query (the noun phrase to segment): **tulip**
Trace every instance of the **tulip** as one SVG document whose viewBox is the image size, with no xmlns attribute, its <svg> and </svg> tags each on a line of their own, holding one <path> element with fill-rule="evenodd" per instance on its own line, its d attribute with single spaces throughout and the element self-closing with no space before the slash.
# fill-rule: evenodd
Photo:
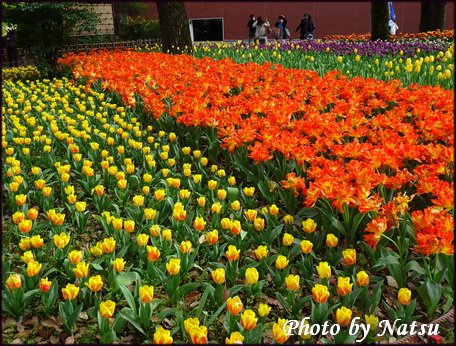
<svg viewBox="0 0 456 346">
<path fill-rule="evenodd" d="M 372 331 L 377 329 L 379 321 L 378 317 L 377 317 L 373 315 L 365 315 L 365 320 L 366 324 L 370 326 L 370 330 L 372 330 Z"/>
<path fill-rule="evenodd" d="M 257 216 L 257 212 L 256 210 L 248 209 L 248 210 L 244 212 L 244 214 L 248 220 L 253 221 Z"/>
<path fill-rule="evenodd" d="M 313 233 L 316 229 L 317 225 L 314 220 L 309 218 L 305 221 L 302 222 L 304 232 L 309 233 Z"/>
<path fill-rule="evenodd" d="M 51 217 L 51 222 L 55 225 L 62 225 L 65 219 L 65 214 L 59 213 L 53 213 Z"/>
<path fill-rule="evenodd" d="M 189 318 L 185 320 L 184 321 L 184 326 L 185 330 L 189 335 L 193 328 L 197 327 L 201 324 L 200 323 L 198 318 Z"/>
<path fill-rule="evenodd" d="M 145 210 L 144 208 L 144 215 L 147 220 L 151 220 L 155 218 L 157 211 L 154 209 L 150 208 L 146 208 Z"/>
<path fill-rule="evenodd" d="M 255 187 L 244 187 L 243 191 L 246 196 L 251 197 L 252 197 L 255 191 Z"/>
<path fill-rule="evenodd" d="M 68 299 L 73 300 L 77 298 L 80 288 L 74 285 L 75 284 L 68 283 L 65 288 L 62 288 L 62 294 L 64 299 Z"/>
<path fill-rule="evenodd" d="M 294 224 L 294 217 L 291 215 L 285 215 L 283 219 L 283 220 L 286 225 L 289 224 Z"/>
<path fill-rule="evenodd" d="M 114 228 L 114 229 L 119 230 L 123 228 L 123 219 L 121 218 L 113 218 L 111 223 Z"/>
<path fill-rule="evenodd" d="M 197 202 L 200 207 L 204 207 L 206 203 L 206 200 L 204 196 L 199 197 L 197 198 Z"/>
<path fill-rule="evenodd" d="M 75 205 L 76 209 L 78 212 L 82 212 L 86 210 L 86 202 L 76 202 Z"/>
<path fill-rule="evenodd" d="M 265 228 L 265 220 L 262 218 L 256 218 L 254 221 L 254 228 L 256 231 L 260 231 Z"/>
<path fill-rule="evenodd" d="M 172 275 L 175 275 L 179 273 L 181 267 L 180 266 L 180 259 L 172 258 L 172 260 L 171 258 L 167 264 L 166 262 L 166 268 L 168 272 Z"/>
<path fill-rule="evenodd" d="M 189 241 L 182 241 L 180 245 L 180 249 L 182 253 L 186 253 L 191 251 L 192 247 L 192 243 Z"/>
<path fill-rule="evenodd" d="M 18 228 L 20 232 L 25 234 L 30 232 L 31 228 L 32 228 L 33 222 L 34 221 L 26 219 L 18 223 Z"/>
<path fill-rule="evenodd" d="M 276 267 L 279 269 L 285 269 L 288 265 L 289 261 L 285 256 L 281 255 L 279 255 L 276 260 L 275 263 Z"/>
<path fill-rule="evenodd" d="M 171 241 L 172 235 L 172 231 L 169 229 L 164 229 L 161 234 L 163 239 L 167 241 Z"/>
<path fill-rule="evenodd" d="M 89 278 L 88 282 L 85 283 L 85 284 L 89 289 L 91 291 L 99 291 L 101 290 L 103 286 L 103 282 L 101 277 L 100 275 L 96 275 Z"/>
<path fill-rule="evenodd" d="M 285 282 L 288 289 L 294 291 L 298 289 L 299 287 L 300 276 L 299 275 L 295 275 L 291 274 L 286 277 Z"/>
<path fill-rule="evenodd" d="M 69 204 L 75 204 L 77 200 L 77 197 L 73 194 L 71 194 L 67 196 L 67 200 Z"/>
<path fill-rule="evenodd" d="M 137 244 L 140 246 L 145 246 L 147 245 L 149 240 L 149 236 L 145 234 L 142 233 L 138 235 L 136 241 L 137 239 Z"/>
<path fill-rule="evenodd" d="M 260 260 L 262 258 L 268 255 L 268 250 L 266 246 L 262 245 L 260 245 L 254 252 L 256 259 Z"/>
<path fill-rule="evenodd" d="M 124 259 L 122 258 L 116 258 L 113 262 L 112 264 L 113 268 L 114 271 L 121 272 L 123 271 L 126 263 Z"/>
<path fill-rule="evenodd" d="M 68 255 L 69 262 L 73 264 L 77 264 L 80 262 L 81 262 L 83 254 L 82 251 L 74 250 L 73 249 Z"/>
<path fill-rule="evenodd" d="M 19 243 L 19 248 L 24 251 L 29 249 L 31 246 L 31 238 L 27 238 L 29 237 L 25 238 L 21 238 L 21 239 Z"/>
<path fill-rule="evenodd" d="M 206 238 L 208 242 L 208 243 L 213 244 L 217 243 L 218 239 L 218 230 L 214 229 L 213 231 L 209 232 L 206 234 Z"/>
<path fill-rule="evenodd" d="M 338 277 L 338 281 L 337 290 L 340 295 L 343 296 L 347 295 L 348 293 L 352 291 L 353 284 L 350 284 L 350 277 Z"/>
<path fill-rule="evenodd" d="M 145 303 L 149 303 L 152 301 L 154 293 L 154 286 L 149 286 L 145 285 L 145 286 L 140 287 L 140 296 L 141 300 Z"/>
<path fill-rule="evenodd" d="M 247 309 L 241 315 L 240 322 L 243 328 L 247 329 L 248 330 L 252 330 L 257 325 L 258 317 L 257 319 L 255 313 L 253 310 Z"/>
<path fill-rule="evenodd" d="M 306 254 L 311 252 L 313 247 L 313 243 L 307 240 L 302 240 L 300 243 L 300 248 L 302 252 Z"/>
<path fill-rule="evenodd" d="M 239 201 L 237 200 L 233 201 L 230 205 L 232 210 L 235 211 L 239 210 L 241 206 Z"/>
<path fill-rule="evenodd" d="M 17 195 L 15 197 L 16 204 L 19 206 L 24 205 L 27 201 L 27 195 L 21 194 Z"/>
<path fill-rule="evenodd" d="M 35 260 L 34 257 L 33 253 L 31 251 L 27 251 L 25 252 L 24 253 L 22 257 L 21 255 L 22 260 L 27 264 L 30 262 Z"/>
<path fill-rule="evenodd" d="M 101 242 L 97 242 L 97 245 L 93 247 L 90 248 L 90 252 L 96 256 L 101 256 L 103 253 L 102 247 L 101 249 L 102 244 Z"/>
<path fill-rule="evenodd" d="M 230 232 L 235 235 L 239 234 L 241 231 L 242 230 L 240 221 L 239 220 L 235 220 L 230 223 Z"/>
<path fill-rule="evenodd" d="M 257 282 L 259 278 L 259 274 L 257 269 L 255 268 L 247 268 L 245 274 L 245 278 L 248 283 L 252 285 L 256 283 Z"/>
<path fill-rule="evenodd" d="M 119 179 L 117 182 L 117 187 L 120 189 L 125 189 L 127 187 L 128 181 L 125 179 Z"/>
<path fill-rule="evenodd" d="M 159 249 L 153 246 L 148 246 L 146 247 L 147 251 L 147 257 L 149 261 L 153 262 L 159 259 L 160 257 L 160 253 Z"/>
<path fill-rule="evenodd" d="M 320 262 L 318 266 L 316 266 L 318 274 L 320 278 L 329 278 L 331 275 L 331 269 L 328 263 L 326 262 Z"/>
<path fill-rule="evenodd" d="M 343 306 L 341 308 L 337 309 L 336 314 L 336 323 L 342 326 L 343 327 L 348 326 L 349 322 L 350 323 L 352 315 L 352 311 L 349 309 Z"/>
<path fill-rule="evenodd" d="M 161 231 L 161 229 L 159 225 L 152 225 L 149 229 L 150 235 L 154 237 L 158 237 L 160 235 Z"/>
<path fill-rule="evenodd" d="M 220 202 L 216 202 L 212 204 L 211 209 L 211 213 L 221 214 L 220 213 L 222 208 L 222 204 L 221 206 Z"/>
<path fill-rule="evenodd" d="M 352 249 L 347 249 L 343 251 L 342 252 L 343 258 L 346 265 L 348 266 L 356 263 L 356 250 Z"/>
<path fill-rule="evenodd" d="M 51 288 L 52 284 L 52 282 L 47 279 L 49 278 L 42 278 L 39 283 L 39 288 L 42 292 L 46 292 Z"/>
<path fill-rule="evenodd" d="M 46 185 L 46 181 L 42 180 L 44 179 L 40 179 L 35 181 L 34 180 L 34 185 L 36 189 L 42 190 Z"/>
<path fill-rule="evenodd" d="M 338 238 L 332 234 L 328 234 L 326 238 L 326 245 L 329 247 L 336 247 L 338 243 Z"/>
<path fill-rule="evenodd" d="M 43 196 L 47 197 L 51 195 L 52 191 L 52 187 L 46 186 L 48 187 L 44 187 L 42 190 L 42 192 Z"/>
<path fill-rule="evenodd" d="M 165 330 L 164 328 L 160 327 L 159 326 L 153 336 L 154 345 L 155 344 L 171 344 L 173 343 L 173 339 L 169 330 Z"/>
<path fill-rule="evenodd" d="M 244 337 L 240 332 L 236 331 L 237 332 L 233 332 L 230 334 L 230 338 L 225 338 L 225 344 L 242 344 L 245 338 Z"/>
<path fill-rule="evenodd" d="M 271 307 L 266 304 L 261 303 L 259 304 L 258 313 L 260 317 L 262 317 L 267 316 L 269 313 L 271 309 Z"/>
<path fill-rule="evenodd" d="M 68 244 L 70 240 L 70 236 L 63 232 L 62 231 L 60 235 L 54 235 L 54 244 L 59 248 L 63 248 Z"/>
<path fill-rule="evenodd" d="M 196 217 L 193 223 L 193 226 L 196 230 L 201 231 L 203 230 L 206 224 L 206 221 L 204 221 L 204 218 L 200 217 Z"/>
<path fill-rule="evenodd" d="M 369 284 L 369 278 L 368 274 L 365 271 L 361 271 L 356 274 L 356 279 L 359 286 L 365 286 Z"/>
<path fill-rule="evenodd" d="M 398 292 L 398 300 L 401 304 L 406 305 L 410 303 L 411 299 L 411 291 L 407 288 L 401 288 Z"/>
<path fill-rule="evenodd" d="M 313 299 L 318 303 L 325 303 L 328 299 L 330 295 L 329 291 L 327 286 L 319 284 L 317 284 L 312 288 L 311 292 L 312 290 Z"/>
<path fill-rule="evenodd" d="M 268 209 L 268 213 L 271 215 L 278 215 L 279 211 L 279 208 L 274 204 L 272 204 Z"/>
<path fill-rule="evenodd" d="M 109 237 L 111 238 L 105 238 L 101 244 L 101 248 L 104 253 L 111 253 L 115 250 L 116 244 L 116 242 L 113 237 Z"/>
<path fill-rule="evenodd" d="M 189 198 L 191 194 L 189 190 L 185 189 L 183 189 L 179 191 L 179 195 L 180 199 L 184 199 Z"/>
<path fill-rule="evenodd" d="M 134 231 L 135 227 L 135 221 L 131 220 L 125 220 L 124 223 L 124 230 L 129 233 L 132 233 Z"/>
<path fill-rule="evenodd" d="M 201 174 L 194 174 L 193 177 L 193 182 L 196 184 L 198 184 L 201 180 L 203 177 Z"/>
<path fill-rule="evenodd" d="M 100 305 L 100 313 L 101 317 L 106 318 L 111 318 L 113 314 L 114 316 L 114 311 L 116 308 L 116 302 L 115 304 L 112 300 L 108 300 L 104 302 L 101 302 Z"/>
<path fill-rule="evenodd" d="M 18 224 L 22 221 L 25 220 L 25 214 L 22 212 L 16 211 L 12 216 L 13 223 Z"/>
<path fill-rule="evenodd" d="M 285 246 L 289 246 L 292 245 L 294 238 L 291 234 L 287 233 L 285 233 L 283 237 L 282 242 Z"/>
<path fill-rule="evenodd" d="M 102 185 L 98 185 L 94 187 L 91 192 L 92 192 L 92 194 L 94 193 L 99 196 L 103 195 L 105 191 L 104 190 L 104 186 Z"/>
<path fill-rule="evenodd" d="M 228 218 L 222 218 L 222 220 L 220 222 L 223 229 L 230 229 L 231 225 L 231 220 Z"/>
<path fill-rule="evenodd" d="M 134 205 L 137 206 L 142 206 L 144 203 L 144 196 L 140 195 L 135 195 L 132 200 Z"/>
<path fill-rule="evenodd" d="M 218 189 L 217 192 L 217 198 L 220 199 L 225 199 L 227 196 L 227 191 L 223 189 Z"/>
<path fill-rule="evenodd" d="M 213 180 L 209 180 L 208 183 L 208 188 L 211 190 L 215 190 L 217 186 L 217 181 Z"/>
<path fill-rule="evenodd" d="M 195 327 L 190 331 L 190 335 L 191 341 L 193 344 L 206 344 L 207 342 L 207 327 L 203 326 L 197 326 L 199 327 Z"/>
<path fill-rule="evenodd" d="M 73 272 L 77 278 L 82 278 L 88 276 L 89 272 L 89 264 L 87 264 L 84 262 L 79 262 L 73 270 Z"/>
<path fill-rule="evenodd" d="M 37 209 L 33 208 L 30 208 L 27 213 L 27 215 L 28 219 L 33 220 L 34 220 L 38 217 L 38 213 L 39 213 Z"/>
<path fill-rule="evenodd" d="M 281 319 L 279 318 L 277 323 L 273 323 L 272 333 L 274 340 L 278 343 L 284 343 L 288 340 L 291 335 L 291 332 L 288 336 L 287 331 L 282 330 L 284 326 L 287 321 L 286 319 Z"/>
<path fill-rule="evenodd" d="M 232 186 L 236 185 L 236 180 L 234 176 L 230 176 L 227 180 L 230 185 Z"/>
<path fill-rule="evenodd" d="M 5 283 L 7 287 L 11 290 L 19 289 L 22 285 L 21 276 L 18 274 L 10 274 L 10 275 L 6 281 Z"/>
<path fill-rule="evenodd" d="M 228 251 L 226 251 L 225 255 L 230 261 L 234 261 L 238 259 L 240 254 L 240 250 L 239 250 L 235 247 L 237 246 L 231 245 L 228 246 Z"/>
<path fill-rule="evenodd" d="M 239 296 L 235 296 L 234 298 L 228 298 L 226 302 L 227 304 L 226 306 L 228 311 L 234 316 L 237 316 L 243 309 L 243 304 L 240 299 Z"/>
<path fill-rule="evenodd" d="M 186 211 L 180 203 L 176 208 L 177 202 L 176 204 L 173 211 L 173 217 L 174 217 L 176 221 L 181 221 L 185 220 L 187 216 L 187 212 Z M 200 227 L 201 223 L 197 224 L 200 225 L 197 227 Z M 194 226 L 195 228 L 195 223 Z M 202 219 L 201 217 L 200 219 Z M 204 224 L 205 226 L 205 223 Z M 204 226 L 203 227 L 204 229 Z"/>
<path fill-rule="evenodd" d="M 222 268 L 217 268 L 211 272 L 212 279 L 217 283 L 221 284 L 225 282 L 225 270 Z"/>
</svg>

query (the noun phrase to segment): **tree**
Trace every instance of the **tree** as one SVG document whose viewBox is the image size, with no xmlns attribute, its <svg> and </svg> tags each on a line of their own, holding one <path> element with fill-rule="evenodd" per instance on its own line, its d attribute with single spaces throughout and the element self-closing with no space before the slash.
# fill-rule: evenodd
<svg viewBox="0 0 456 346">
<path fill-rule="evenodd" d="M 85 3 L 31 2 L 26 2 L 19 6 L 12 8 L 3 6 L 4 14 L 8 21 L 17 25 L 18 40 L 24 48 L 28 49 L 35 61 L 36 66 L 43 77 L 52 78 L 56 72 L 57 60 L 63 47 L 71 42 L 71 39 L 78 29 L 88 32 L 94 31 L 99 21 L 97 15 L 93 9 L 93 5 Z"/>
<path fill-rule="evenodd" d="M 389 10 L 387 2 L 371 2 L 371 40 L 374 41 L 379 39 L 382 40 L 389 40 L 389 29 L 388 25 L 389 17 Z"/>
<path fill-rule="evenodd" d="M 183 2 L 157 2 L 157 7 L 159 16 L 161 36 L 163 49 L 163 52 L 169 53 L 192 52 L 192 41 L 191 41 L 189 25 L 185 7 Z"/>
<path fill-rule="evenodd" d="M 419 32 L 423 32 L 439 30 L 443 31 L 445 26 L 446 12 L 447 2 L 421 2 L 421 14 L 420 19 Z"/>
</svg>

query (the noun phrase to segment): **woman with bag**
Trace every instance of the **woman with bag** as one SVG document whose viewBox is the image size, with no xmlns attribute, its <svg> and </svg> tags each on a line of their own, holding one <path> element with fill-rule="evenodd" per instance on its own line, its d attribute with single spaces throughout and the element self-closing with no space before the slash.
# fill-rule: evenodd
<svg viewBox="0 0 456 346">
<path fill-rule="evenodd" d="M 290 32 L 288 28 L 287 27 L 287 20 L 284 15 L 280 15 L 277 22 L 275 24 L 275 28 L 279 29 L 277 31 L 278 34 L 276 38 L 279 39 L 283 39 L 283 40 L 290 36 Z"/>
</svg>

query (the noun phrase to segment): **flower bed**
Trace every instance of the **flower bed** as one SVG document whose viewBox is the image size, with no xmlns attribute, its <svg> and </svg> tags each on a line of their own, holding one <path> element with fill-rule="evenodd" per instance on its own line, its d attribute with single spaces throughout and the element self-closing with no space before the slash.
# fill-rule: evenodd
<svg viewBox="0 0 456 346">
<path fill-rule="evenodd" d="M 95 333 L 105 343 L 135 335 L 135 341 L 174 342 L 278 343 L 303 341 L 344 343 L 365 336 L 366 343 L 381 339 L 375 331 L 350 335 L 350 323 L 358 317 L 375 330 L 380 320 L 401 318 L 406 325 L 418 320 L 425 322 L 451 307 L 453 287 L 453 95 L 442 87 L 402 86 L 399 81 L 385 82 L 359 78 L 350 79 L 335 71 L 320 77 L 316 72 L 287 69 L 279 65 L 236 64 L 230 59 L 218 60 L 150 53 L 108 52 L 86 56 L 70 56 L 60 62 L 70 66 L 82 85 L 66 80 L 23 82 L 4 81 L 2 159 L 5 194 L 3 204 L 7 219 L 3 241 L 3 311 L 20 319 L 31 313 L 60 317 L 68 334 L 78 330 L 81 312 L 99 325 Z M 310 324 L 335 324 L 340 333 L 312 335 L 308 332 L 286 334 L 282 328 L 287 321 L 310 316 Z"/>
</svg>

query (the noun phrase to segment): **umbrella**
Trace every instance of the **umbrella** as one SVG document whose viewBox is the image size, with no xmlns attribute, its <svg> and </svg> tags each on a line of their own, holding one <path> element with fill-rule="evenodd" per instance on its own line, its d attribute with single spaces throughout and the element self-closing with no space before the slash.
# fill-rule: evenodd
<svg viewBox="0 0 456 346">
<path fill-rule="evenodd" d="M 394 9 L 392 2 L 388 2 L 389 11 L 390 19 L 394 21 L 396 21 L 396 17 Z"/>
</svg>

